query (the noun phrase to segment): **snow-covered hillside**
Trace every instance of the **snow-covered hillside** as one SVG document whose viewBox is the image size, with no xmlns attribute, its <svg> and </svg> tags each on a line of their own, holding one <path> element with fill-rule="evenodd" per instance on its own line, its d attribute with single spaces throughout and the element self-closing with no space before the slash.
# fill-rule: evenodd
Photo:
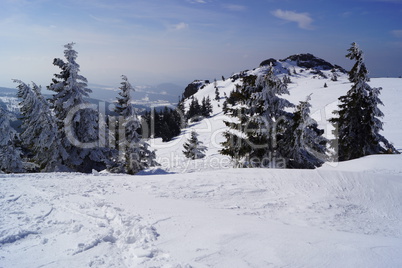
<svg viewBox="0 0 402 268">
<path fill-rule="evenodd" d="M 0 175 L 0 267 L 220 267 L 402 267 L 402 155 L 376 155 L 340 163 L 328 163 L 315 170 L 233 169 L 229 158 L 219 154 L 224 128 L 223 120 L 233 120 L 222 113 L 223 100 L 242 79 L 228 79 L 216 82 L 222 99 L 215 101 L 215 86 L 212 82 L 193 95 L 200 100 L 209 95 L 213 106 L 213 116 L 192 124 L 172 141 L 164 143 L 159 138 L 148 141 L 155 150 L 161 167 L 132 176 L 101 173 L 88 174 L 62 173 L 42 174 Z M 351 87 L 346 74 L 339 72 L 338 81 L 331 81 L 331 70 L 320 70 L 327 78 L 291 61 L 283 61 L 278 71 L 292 70 L 289 101 L 296 104 L 312 93 L 313 116 L 329 137 L 331 128 L 327 121 L 337 107 L 337 99 Z M 386 106 L 380 108 L 385 113 L 383 134 L 397 149 L 402 150 L 402 116 L 398 109 L 402 95 L 402 78 L 374 78 L 369 85 L 383 88 L 381 98 Z M 183 145 L 190 136 L 191 130 L 196 130 L 201 141 L 209 148 L 204 159 L 188 160 L 182 155 Z M 264 73 L 267 67 L 260 67 L 247 72 L 253 74 Z"/>
<path fill-rule="evenodd" d="M 210 83 L 201 88 L 193 95 L 196 99 L 201 100 L 209 95 L 213 108 L 213 116 L 196 123 L 191 123 L 189 128 L 183 130 L 182 135 L 170 142 L 165 143 L 160 139 L 150 140 L 152 147 L 156 149 L 159 160 L 165 170 L 173 172 L 187 172 L 226 168 L 233 167 L 230 158 L 219 154 L 219 150 L 222 148 L 221 144 L 224 140 L 222 134 L 226 129 L 223 121 L 233 121 L 237 119 L 226 116 L 221 110 L 226 96 L 230 96 L 230 92 L 234 90 L 236 85 L 242 83 L 241 79 L 230 78 L 216 82 L 221 99 L 215 101 L 215 83 Z M 332 81 L 333 72 L 329 70 L 312 69 L 298 66 L 296 62 L 291 61 L 277 62 L 276 68 L 279 77 L 283 78 L 290 70 L 292 83 L 288 84 L 290 95 L 283 96 L 295 104 L 305 100 L 307 96 L 311 94 L 312 116 L 318 123 L 320 128 L 324 129 L 326 137 L 330 139 L 334 138 L 331 132 L 334 128 L 328 123 L 328 119 L 334 117 L 333 111 L 338 109 L 338 98 L 346 93 L 352 86 L 348 79 L 348 75 L 341 71 L 337 70 L 337 81 Z M 402 129 L 401 125 L 402 119 L 397 109 L 400 98 L 395 97 L 402 95 L 402 78 L 373 78 L 369 84 L 373 87 L 383 87 L 380 97 L 385 106 L 379 107 L 385 115 L 383 119 L 384 125 L 383 135 L 398 149 L 402 150 Z M 200 135 L 199 139 L 208 147 L 207 157 L 199 160 L 187 160 L 182 153 L 184 143 L 190 138 L 191 130 L 196 130 Z M 269 66 L 263 66 L 244 72 L 243 75 L 259 75 L 267 72 Z M 191 98 L 185 102 L 187 109 L 191 102 Z M 241 73 L 237 73 L 231 77 L 237 77 Z M 338 163 L 327 163 L 332 166 Z M 316 74 L 319 70 L 321 75 Z"/>
</svg>

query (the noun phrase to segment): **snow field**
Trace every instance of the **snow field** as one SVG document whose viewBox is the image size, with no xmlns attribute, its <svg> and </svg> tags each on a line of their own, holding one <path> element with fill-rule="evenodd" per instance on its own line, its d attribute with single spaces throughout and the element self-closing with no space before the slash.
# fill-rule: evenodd
<svg viewBox="0 0 402 268">
<path fill-rule="evenodd" d="M 327 163 L 321 168 L 312 170 L 233 169 L 229 158 L 219 154 L 225 128 L 223 120 L 234 120 L 221 113 L 224 96 L 234 89 L 234 83 L 228 79 L 217 83 L 221 98 L 219 102 L 215 100 L 215 89 L 212 82 L 194 95 L 199 101 L 205 96 L 211 96 L 214 116 L 190 125 L 180 136 L 164 144 L 160 139 L 151 139 L 149 143 L 156 152 L 160 167 L 142 172 L 136 176 L 116 175 L 95 172 L 89 175 L 70 173 L 0 175 L 0 267 L 172 267 L 176 268 L 205 267 L 402 267 L 402 155 L 377 155 L 340 163 Z M 345 93 L 351 86 L 344 75 L 335 82 L 308 74 L 297 69 L 298 74 L 289 85 L 290 96 L 284 96 L 296 105 L 312 92 L 312 110 L 314 117 L 329 138 L 332 128 L 327 123 L 337 105 L 337 98 Z M 381 98 L 385 105 L 379 108 L 384 112 L 384 136 L 402 150 L 402 117 L 398 111 L 402 87 L 402 79 L 377 78 L 371 80 L 370 85 L 383 87 Z M 193 128 L 199 135 L 199 140 L 209 148 L 204 159 L 187 160 L 181 151 Z M 250 73 L 262 71 L 257 69 Z"/>
<path fill-rule="evenodd" d="M 31 257 L 22 259 L 17 255 L 7 261 L 7 267 L 34 267 L 44 265 L 68 267 L 69 266 L 81 267 L 83 259 L 89 266 L 100 267 L 110 267 L 115 264 L 122 268 L 125 263 L 129 267 L 135 264 L 139 264 L 145 259 L 153 257 L 156 253 L 152 243 L 157 239 L 158 235 L 153 227 L 145 224 L 142 218 L 138 215 L 126 214 L 122 208 L 116 207 L 104 199 L 110 193 L 116 192 L 111 184 L 107 185 L 93 177 L 87 177 L 82 180 L 75 180 L 76 174 L 49 174 L 44 177 L 37 175 L 14 177 L 15 181 L 29 179 L 29 184 L 18 185 L 18 195 L 14 194 L 7 196 L 1 195 L 3 212 L 0 222 L 12 228 L 1 231 L 0 245 L 3 251 L 12 245 L 17 247 L 12 251 L 23 252 Z M 19 242 L 29 235 L 34 236 L 27 244 Z M 6 187 L 1 192 L 14 192 L 9 187 L 13 183 L 7 183 Z M 49 252 L 48 257 L 38 253 L 40 252 Z M 107 252 L 105 256 L 97 255 L 102 252 Z M 35 252 L 39 246 L 39 252 Z"/>
<path fill-rule="evenodd" d="M 175 174 L 144 176 L 134 176 L 101 174 L 97 176 L 65 173 L 47 174 L 1 175 L 1 200 L 0 267 L 92 267 L 286 267 L 398 267 L 402 262 L 402 193 L 401 170 L 385 175 L 375 170 L 364 172 L 342 171 L 342 166 L 339 171 L 325 170 L 285 170 L 235 169 L 187 174 Z"/>
</svg>

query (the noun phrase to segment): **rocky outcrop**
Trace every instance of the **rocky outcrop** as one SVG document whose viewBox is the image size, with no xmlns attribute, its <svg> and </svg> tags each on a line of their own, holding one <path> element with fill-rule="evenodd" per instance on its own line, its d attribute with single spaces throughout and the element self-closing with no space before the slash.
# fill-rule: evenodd
<svg viewBox="0 0 402 268">
<path fill-rule="evenodd" d="M 305 54 L 300 54 L 292 55 L 280 61 L 284 62 L 285 61 L 291 61 L 296 62 L 297 66 L 306 68 L 310 68 L 318 70 L 331 70 L 335 68 L 336 68 L 336 66 L 320 58 L 316 57 L 311 54 L 307 53 Z"/>
<path fill-rule="evenodd" d="M 186 87 L 184 91 L 183 96 L 185 99 L 190 97 L 196 93 L 198 92 L 198 90 L 207 84 L 209 84 L 209 81 L 207 80 L 195 80 Z"/>
<path fill-rule="evenodd" d="M 285 68 L 286 69 L 282 63 L 289 62 L 293 63 L 296 66 L 307 69 L 312 69 L 313 72 L 317 72 L 329 70 L 332 70 L 341 72 L 346 73 L 347 71 L 338 65 L 334 65 L 328 62 L 309 53 L 299 54 L 292 55 L 284 59 L 278 61 L 278 60 L 272 58 L 265 60 L 260 63 L 260 67 L 271 65 L 274 66 L 278 73 L 286 73 Z"/>
<path fill-rule="evenodd" d="M 276 66 L 277 64 L 277 60 L 272 58 L 265 60 L 264 61 L 260 63 L 260 67 L 265 66 L 267 66 L 271 64 L 272 66 Z"/>
</svg>

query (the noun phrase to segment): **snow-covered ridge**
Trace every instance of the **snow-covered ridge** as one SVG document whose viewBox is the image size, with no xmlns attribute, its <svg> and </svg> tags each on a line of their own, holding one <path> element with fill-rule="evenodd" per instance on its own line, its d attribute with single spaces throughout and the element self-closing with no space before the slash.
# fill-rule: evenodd
<svg viewBox="0 0 402 268">
<path fill-rule="evenodd" d="M 230 92 L 235 89 L 236 85 L 241 83 L 241 79 L 227 79 L 225 80 L 218 80 L 216 84 L 219 90 L 221 97 L 219 101 L 215 99 L 215 88 L 214 83 L 208 84 L 192 96 L 200 100 L 205 97 L 209 96 L 211 100 L 213 108 L 213 112 L 212 116 L 197 123 L 192 123 L 188 129 L 184 129 L 181 135 L 169 142 L 162 142 L 161 139 L 153 139 L 149 141 L 152 147 L 157 150 L 157 156 L 163 167 L 166 167 L 169 172 L 183 172 L 230 168 L 231 164 L 230 159 L 225 156 L 220 155 L 219 151 L 222 147 L 220 143 L 224 141 L 222 133 L 227 129 L 222 120 L 235 120 L 227 116 L 222 111 L 222 106 L 225 99 L 224 95 L 229 96 Z M 332 81 L 330 78 L 331 71 L 321 71 L 329 77 L 324 79 L 322 76 L 314 74 L 303 68 L 295 67 L 297 71 L 296 75 L 290 76 L 292 83 L 288 84 L 290 95 L 285 97 L 295 104 L 297 104 L 311 94 L 312 115 L 318 123 L 320 128 L 324 129 L 326 137 L 333 138 L 331 133 L 332 127 L 327 121 L 334 116 L 333 111 L 337 109 L 338 101 L 338 97 L 346 93 L 350 89 L 351 85 L 346 74 L 340 73 L 337 81 Z M 385 106 L 379 106 L 385 115 L 383 119 L 384 125 L 384 135 L 394 144 L 397 149 L 402 150 L 402 130 L 400 127 L 401 120 L 398 111 L 398 98 L 394 98 L 401 94 L 400 90 L 402 87 L 402 79 L 398 78 L 372 78 L 370 84 L 374 87 L 383 87 L 381 98 Z M 200 134 L 199 138 L 208 148 L 207 154 L 206 158 L 200 160 L 190 161 L 184 158 L 182 152 L 185 141 L 190 137 L 190 133 L 193 128 Z M 246 73 L 256 75 L 266 72 L 266 67 L 259 67 Z M 185 101 L 185 106 L 188 107 L 191 100 L 189 99 Z M 323 84 L 328 84 L 326 89 Z M 283 76 L 286 74 L 282 74 L 278 76 Z"/>
<path fill-rule="evenodd" d="M 197 123 L 192 123 L 188 129 L 184 129 L 179 137 L 168 143 L 162 143 L 160 139 L 149 140 L 156 151 L 161 164 L 171 172 L 187 172 L 191 171 L 227 168 L 231 167 L 231 163 L 228 157 L 220 155 L 219 150 L 223 148 L 221 144 L 224 140 L 222 133 L 227 130 L 223 120 L 231 121 L 236 120 L 225 115 L 222 110 L 224 100 L 237 86 L 242 84 L 242 78 L 251 75 L 264 75 L 270 66 L 264 65 L 254 69 L 236 73 L 224 80 L 204 84 L 190 97 L 184 102 L 187 110 L 193 97 L 200 101 L 207 96 L 211 99 L 213 110 L 212 116 Z M 333 139 L 332 132 L 332 125 L 327 121 L 334 116 L 333 112 L 338 109 L 338 98 L 346 93 L 352 86 L 348 79 L 348 75 L 340 66 L 325 70 L 319 66 L 319 71 L 313 68 L 299 67 L 297 61 L 281 60 L 274 67 L 278 75 L 282 80 L 286 75 L 292 81 L 287 85 L 291 94 L 283 96 L 296 105 L 301 101 L 305 100 L 307 96 L 311 94 L 312 116 L 318 123 L 320 128 L 325 131 L 325 136 L 329 139 Z M 383 133 L 398 149 L 402 150 L 402 132 L 399 126 L 400 120 L 397 111 L 398 104 L 395 96 L 400 94 L 400 88 L 402 88 L 402 78 L 372 78 L 369 84 L 374 87 L 383 87 L 381 97 L 385 105 L 378 107 L 385 113 Z M 207 157 L 201 160 L 189 161 L 183 157 L 182 152 L 183 145 L 193 129 L 197 131 L 200 135 L 199 139 L 208 147 Z M 218 88 L 220 99 L 216 100 L 216 88 Z"/>
<path fill-rule="evenodd" d="M 277 60 L 272 58 L 265 60 L 257 67 L 252 70 L 246 70 L 235 73 L 228 78 L 230 80 L 235 84 L 232 85 L 238 84 L 241 78 L 251 75 L 263 75 L 268 71 L 269 65 L 273 66 L 277 75 L 281 78 L 286 75 L 292 79 L 292 77 L 298 78 L 303 77 L 330 79 L 332 82 L 335 74 L 336 78 L 340 77 L 346 79 L 347 77 L 347 71 L 343 68 L 335 64 L 334 65 L 309 53 L 305 54 L 299 54 L 293 55 L 281 60 Z M 196 93 L 199 89 L 203 89 L 207 86 L 215 85 L 209 80 L 196 80 L 188 85 L 183 95 L 186 98 L 188 98 Z M 228 80 L 222 77 L 222 80 L 215 81 L 217 83 Z"/>
</svg>

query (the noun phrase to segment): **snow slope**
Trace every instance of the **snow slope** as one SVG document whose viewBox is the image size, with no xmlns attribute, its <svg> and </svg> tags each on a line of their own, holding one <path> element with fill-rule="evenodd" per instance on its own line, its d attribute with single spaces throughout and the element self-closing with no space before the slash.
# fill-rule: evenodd
<svg viewBox="0 0 402 268">
<path fill-rule="evenodd" d="M 230 121 L 237 120 L 223 114 L 222 109 L 225 93 L 228 97 L 231 91 L 235 89 L 236 84 L 242 84 L 240 79 L 233 82 L 229 79 L 217 81 L 217 86 L 220 92 L 221 100 L 215 101 L 215 87 L 213 83 L 207 85 L 196 93 L 193 97 L 201 101 L 203 97 L 209 96 L 212 101 L 213 111 L 212 117 L 190 125 L 188 129 L 184 129 L 181 135 L 172 141 L 165 143 L 160 139 L 149 140 L 152 147 L 156 149 L 162 167 L 170 172 L 190 172 L 215 169 L 223 169 L 232 167 L 229 157 L 220 155 L 221 144 L 224 140 L 222 134 L 226 129 L 223 120 Z M 339 73 L 338 81 L 331 81 L 332 71 L 321 71 L 329 78 L 324 78 L 312 73 L 307 69 L 292 65 L 293 66 L 284 65 L 291 69 L 295 68 L 297 74 L 290 77 L 292 82 L 288 86 L 290 94 L 283 96 L 295 104 L 305 100 L 307 96 L 311 94 L 312 116 L 318 123 L 320 128 L 324 129 L 327 139 L 334 139 L 332 132 L 333 128 L 327 121 L 334 116 L 333 111 L 338 109 L 338 98 L 343 95 L 351 88 L 351 84 L 348 80 L 348 76 L 343 73 Z M 380 97 L 385 106 L 379 107 L 385 115 L 383 119 L 384 125 L 383 135 L 398 149 L 402 150 L 402 117 L 398 109 L 402 94 L 402 78 L 373 78 L 369 84 L 373 87 L 383 87 Z M 208 148 L 207 157 L 201 160 L 191 161 L 186 159 L 182 153 L 183 145 L 190 137 L 191 130 L 195 130 L 200 134 L 199 138 Z M 266 72 L 268 67 L 259 67 L 246 73 L 256 75 Z M 190 105 L 190 100 L 186 101 L 186 108 Z M 334 167 L 339 163 L 328 163 Z M 281 73 L 278 77 L 282 77 L 286 74 Z M 328 85 L 326 89 L 323 84 Z"/>
<path fill-rule="evenodd" d="M 87 175 L 71 173 L 0 175 L 0 267 L 243 267 L 402 267 L 402 155 L 385 155 L 371 156 L 341 163 L 329 163 L 315 170 L 233 169 L 229 158 L 218 154 L 224 128 L 223 119 L 232 120 L 221 113 L 224 93 L 228 94 L 240 80 L 233 82 L 228 79 L 217 83 L 222 98 L 219 102 L 214 100 L 215 94 L 214 84 L 208 85 L 194 95 L 200 100 L 208 94 L 212 100 L 214 114 L 211 118 L 194 123 L 172 142 L 162 143 L 160 139 L 149 140 L 162 166 L 133 176 L 96 173 Z M 298 74 L 291 79 L 289 99 L 296 104 L 311 93 L 314 116 L 329 137 L 331 128 L 327 123 L 337 105 L 337 98 L 351 87 L 345 74 L 336 82 L 297 69 Z M 381 98 L 386 107 L 380 107 L 385 114 L 384 136 L 394 143 L 397 149 L 402 149 L 402 116 L 398 111 L 402 90 L 402 79 L 380 78 L 371 80 L 371 85 L 383 87 Z M 205 159 L 187 160 L 182 156 L 183 145 L 193 128 L 200 134 L 199 139 L 209 148 Z M 264 68 L 257 68 L 249 73 L 264 72 Z"/>
<path fill-rule="evenodd" d="M 401 169 L 393 174 L 371 171 L 363 172 L 316 170 L 229 170 L 198 173 L 144 176 L 128 176 L 64 174 L 1 175 L 1 198 L 0 267 L 345 267 L 399 267 L 402 263 L 402 196 Z M 395 156 L 394 163 L 400 161 Z"/>
</svg>

